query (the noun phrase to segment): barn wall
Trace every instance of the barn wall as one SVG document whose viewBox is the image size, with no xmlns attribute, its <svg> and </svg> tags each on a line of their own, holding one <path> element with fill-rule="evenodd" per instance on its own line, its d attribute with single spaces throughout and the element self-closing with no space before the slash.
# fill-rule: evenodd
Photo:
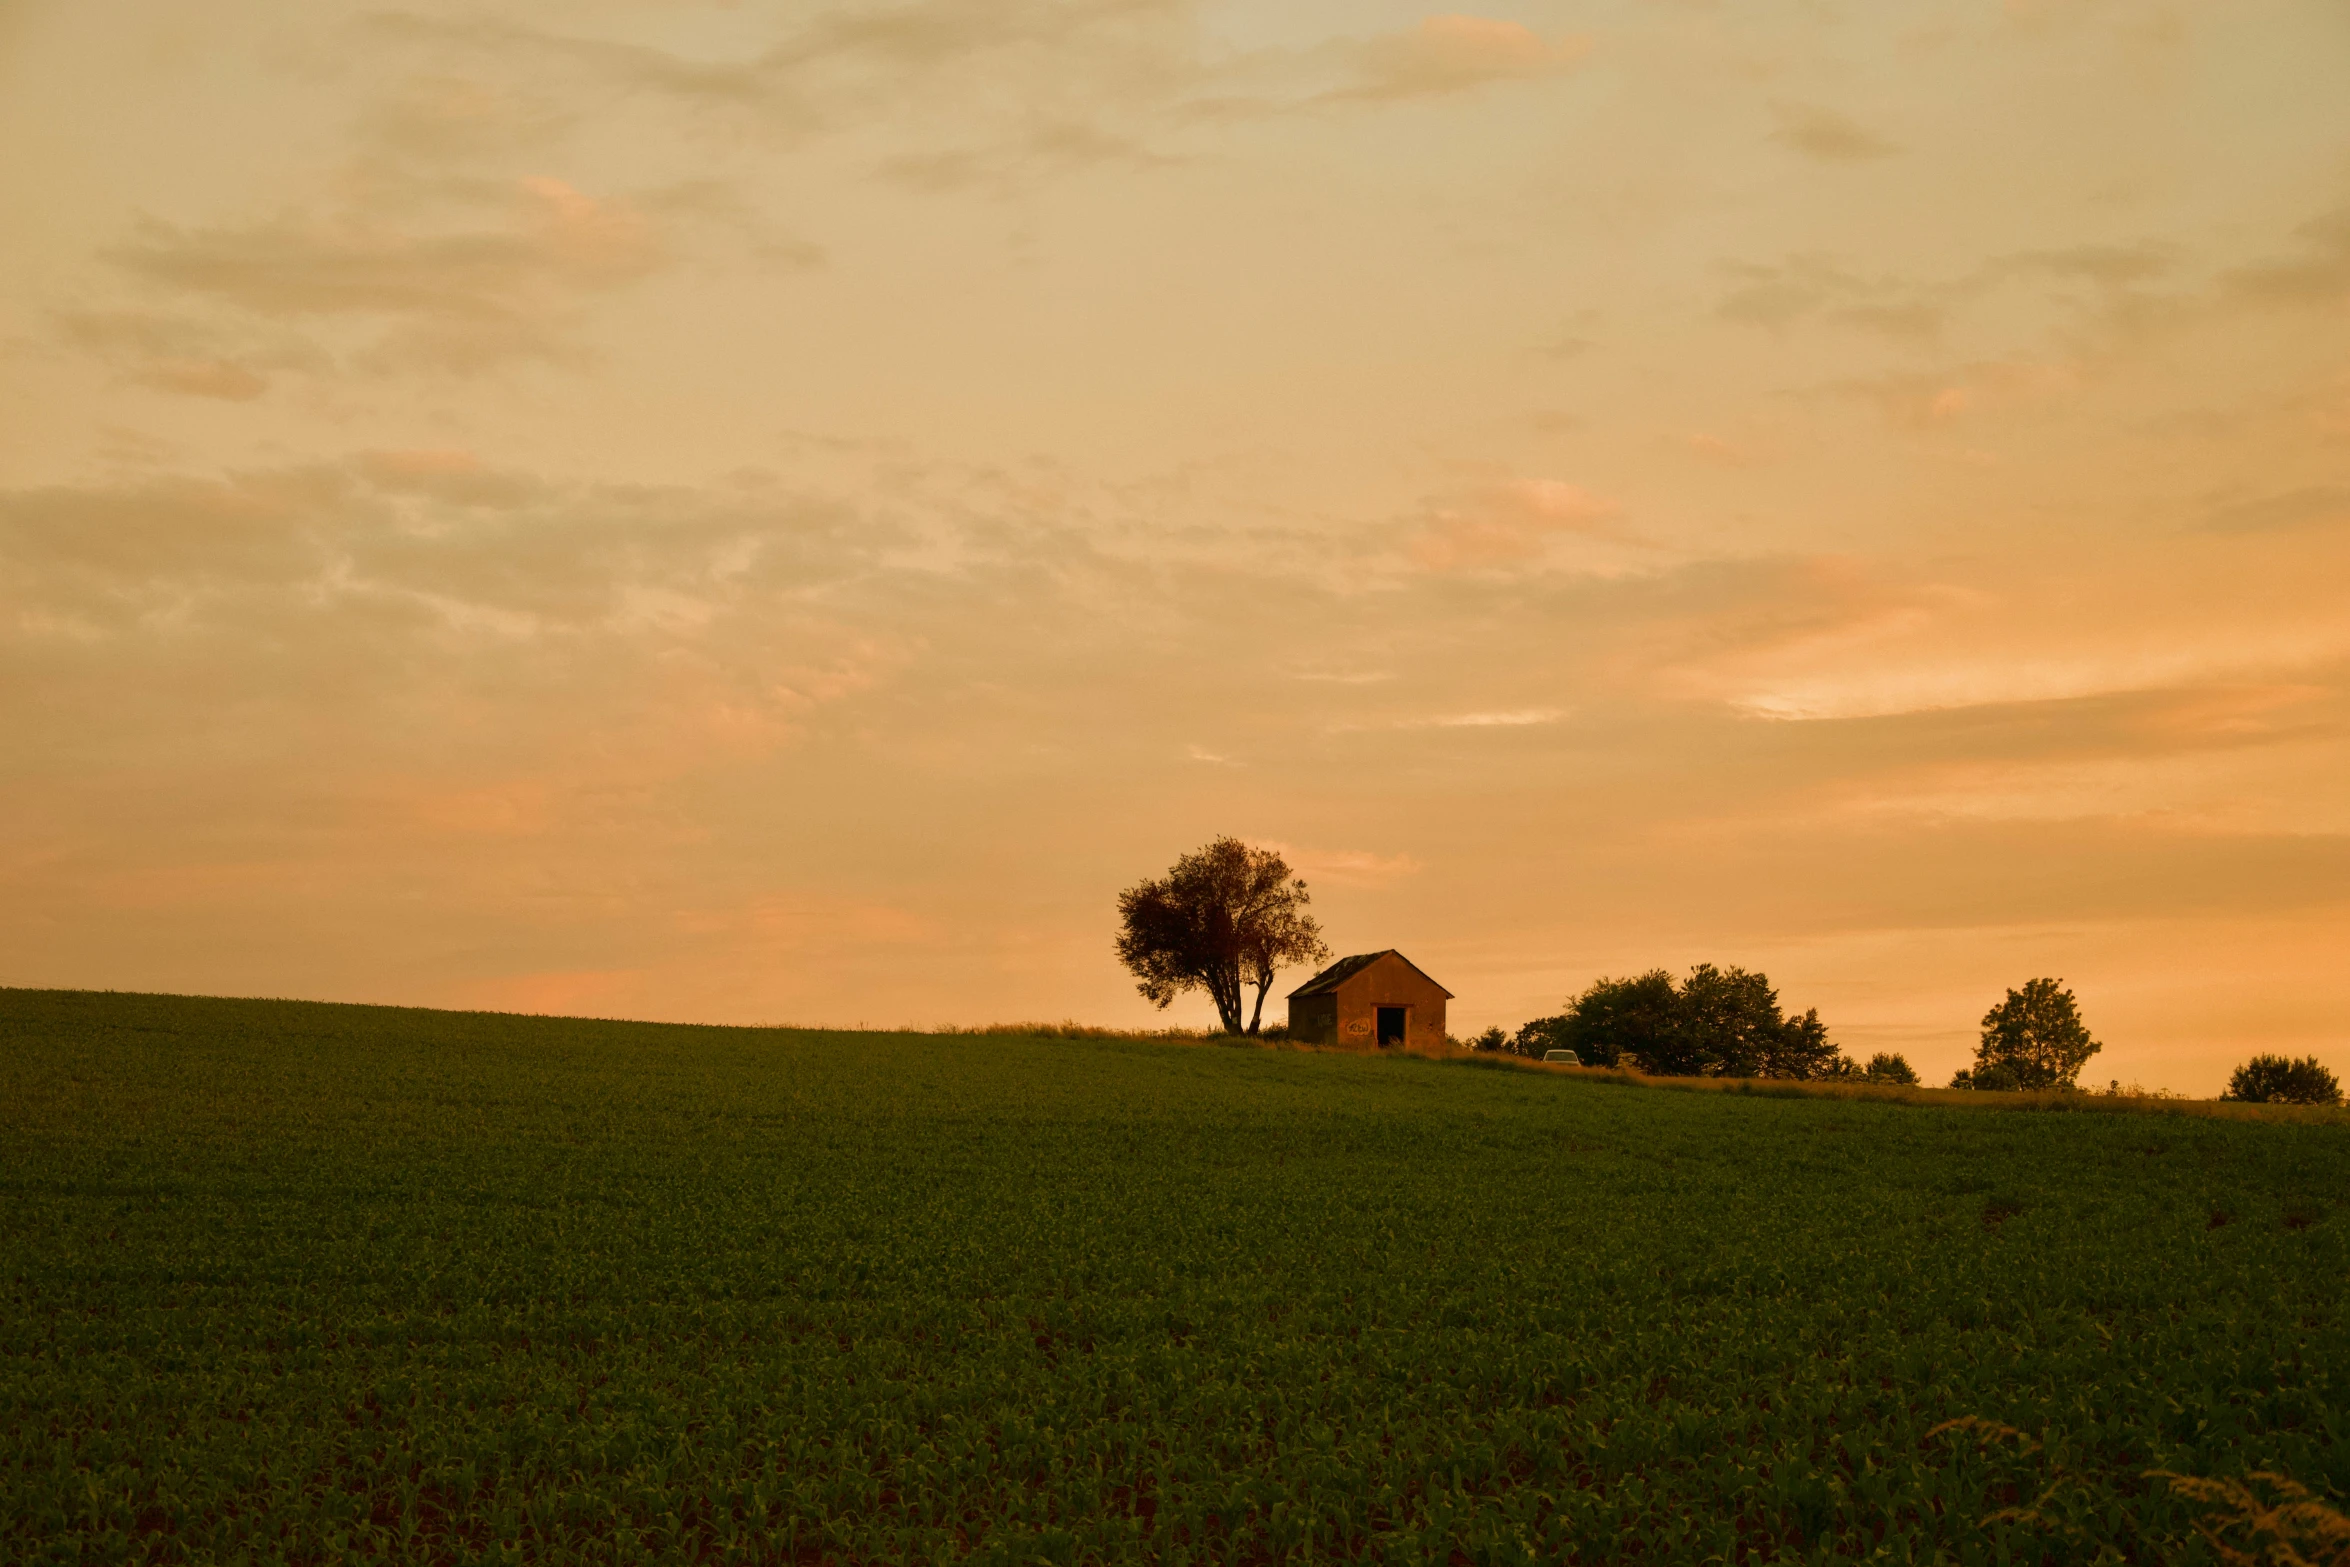
<svg viewBox="0 0 2350 1567">
<path fill-rule="evenodd" d="M 1378 1007 L 1402 1005 L 1407 1009 L 1405 1049 L 1439 1049 L 1446 1041 L 1446 997 L 1444 991 L 1401 960 L 1389 954 L 1341 982 L 1336 988 L 1336 1042 L 1351 1049 L 1377 1050 L 1376 1015 Z"/>
<path fill-rule="evenodd" d="M 1338 1001 L 1332 994 L 1289 999 L 1289 1030 L 1292 1038 L 1308 1043 L 1333 1044 L 1338 1042 Z"/>
</svg>

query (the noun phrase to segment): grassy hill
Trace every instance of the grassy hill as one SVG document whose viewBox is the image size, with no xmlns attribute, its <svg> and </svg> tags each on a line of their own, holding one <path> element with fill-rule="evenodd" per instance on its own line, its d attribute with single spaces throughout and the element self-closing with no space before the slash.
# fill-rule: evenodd
<svg viewBox="0 0 2350 1567">
<path fill-rule="evenodd" d="M 2215 1559 L 2196 1530 L 2223 1517 L 2150 1473 L 2287 1475 L 2338 1506 L 2350 1491 L 2350 1132 L 2338 1125 L 2181 1117 L 1972 1113 L 1856 1100 L 1669 1093 L 1551 1074 L 1140 1041 L 697 1028 L 285 1003 L 0 990 L 0 1557 L 29 1561 L 270 1559 L 1152 1562 L 1822 1559 L 1953 1560 Z"/>
</svg>

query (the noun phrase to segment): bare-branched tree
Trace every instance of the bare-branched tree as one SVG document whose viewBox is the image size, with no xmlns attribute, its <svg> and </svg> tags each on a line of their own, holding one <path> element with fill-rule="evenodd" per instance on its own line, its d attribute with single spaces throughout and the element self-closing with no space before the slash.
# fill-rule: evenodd
<svg viewBox="0 0 2350 1567">
<path fill-rule="evenodd" d="M 1180 859 L 1165 878 L 1141 882 L 1121 893 L 1117 956 L 1137 976 L 1140 993 L 1163 1009 L 1187 989 L 1207 989 L 1225 1032 L 1242 1033 L 1246 987 L 1253 985 L 1257 994 L 1244 1031 L 1258 1033 L 1263 1004 L 1280 965 L 1321 961 L 1329 955 L 1316 922 L 1305 910 L 1310 896 L 1279 854 L 1225 836 Z"/>
</svg>

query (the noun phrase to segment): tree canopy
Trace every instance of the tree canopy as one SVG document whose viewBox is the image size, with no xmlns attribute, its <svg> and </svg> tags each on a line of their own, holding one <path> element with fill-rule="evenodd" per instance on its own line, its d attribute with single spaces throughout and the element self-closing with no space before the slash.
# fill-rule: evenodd
<svg viewBox="0 0 2350 1567">
<path fill-rule="evenodd" d="M 1625 979 L 1601 978 L 1557 1016 L 1528 1022 L 1511 1043 L 1519 1053 L 1538 1058 L 1547 1049 L 1573 1049 L 1585 1064 L 1611 1066 L 1631 1061 L 1653 1074 L 1810 1078 L 1830 1076 L 1842 1059 L 1813 1010 L 1792 1019 L 1782 1014 L 1777 994 L 1763 974 L 1701 963 L 1679 984 L 1662 968 Z"/>
<path fill-rule="evenodd" d="M 2103 1047 L 2090 1035 L 2079 1014 L 2075 999 L 2058 978 L 2037 978 L 2007 992 L 2005 999 L 1984 1016 L 1975 1066 L 1956 1075 L 1952 1086 L 1982 1089 L 2027 1090 L 2074 1087 L 2084 1062 Z"/>
<path fill-rule="evenodd" d="M 1115 948 L 1121 961 L 1137 978 L 1139 992 L 1163 1009 L 1188 989 L 1207 990 L 1226 1033 L 1242 1033 L 1245 989 L 1253 984 L 1257 994 L 1244 1031 L 1258 1033 L 1264 1001 L 1280 965 L 1321 961 L 1329 955 L 1316 921 L 1305 910 L 1310 901 L 1305 882 L 1294 877 L 1280 854 L 1226 836 L 1182 857 L 1164 878 L 1141 882 L 1119 894 L 1121 925 Z"/>
<path fill-rule="evenodd" d="M 2335 1075 L 2314 1056 L 2292 1059 L 2276 1054 L 2256 1055 L 2235 1070 L 2221 1098 L 2232 1101 L 2318 1105 L 2339 1105 L 2344 1096 Z"/>
</svg>

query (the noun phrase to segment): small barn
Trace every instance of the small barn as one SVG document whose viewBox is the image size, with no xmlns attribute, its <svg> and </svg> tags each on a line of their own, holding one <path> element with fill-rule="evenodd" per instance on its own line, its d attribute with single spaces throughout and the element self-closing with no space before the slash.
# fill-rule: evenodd
<svg viewBox="0 0 2350 1567">
<path fill-rule="evenodd" d="M 1288 995 L 1290 1036 L 1304 1042 L 1364 1049 L 1439 1048 L 1446 1043 L 1446 1005 L 1453 995 L 1398 953 L 1390 950 L 1341 958 Z"/>
</svg>

